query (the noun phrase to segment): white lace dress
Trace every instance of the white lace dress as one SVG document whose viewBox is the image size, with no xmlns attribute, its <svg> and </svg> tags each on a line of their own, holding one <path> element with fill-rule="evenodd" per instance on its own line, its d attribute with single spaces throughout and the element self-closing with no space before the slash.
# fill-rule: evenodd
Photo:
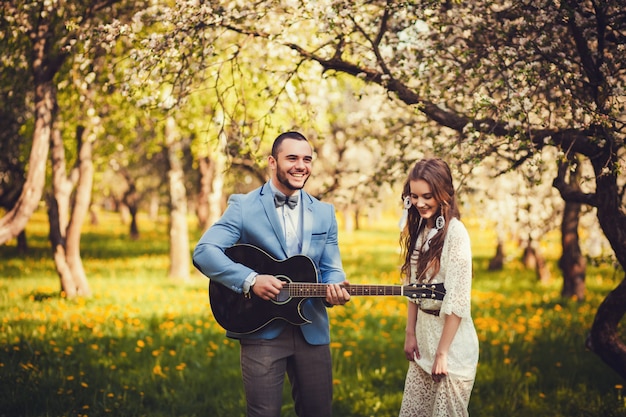
<svg viewBox="0 0 626 417">
<path fill-rule="evenodd" d="M 479 354 L 478 338 L 471 315 L 472 256 L 469 236 L 465 227 L 459 219 L 451 219 L 442 251 L 440 271 L 432 282 L 443 282 L 447 293 L 442 301 L 427 300 L 419 302 L 421 308 L 428 310 L 441 310 L 438 316 L 419 311 L 417 315 L 416 335 L 420 357 L 416 362 L 410 362 L 406 377 L 400 417 L 428 417 L 467 416 L 469 400 L 475 377 Z M 436 350 L 443 330 L 445 315 L 454 314 L 461 318 L 461 323 L 448 352 L 448 376 L 438 383 L 434 382 L 431 376 Z M 413 265 L 411 266 L 411 281 L 416 279 Z"/>
</svg>

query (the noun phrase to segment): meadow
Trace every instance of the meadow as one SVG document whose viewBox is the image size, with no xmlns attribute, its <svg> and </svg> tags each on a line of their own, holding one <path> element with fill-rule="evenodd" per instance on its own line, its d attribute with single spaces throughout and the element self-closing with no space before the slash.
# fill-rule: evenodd
<svg viewBox="0 0 626 417">
<path fill-rule="evenodd" d="M 240 379 L 238 343 L 224 337 L 224 332 L 213 320 L 207 295 L 207 278 L 195 272 L 190 282 L 182 285 L 168 280 L 167 220 L 150 221 L 140 216 L 140 240 L 129 240 L 127 228 L 114 213 L 101 213 L 99 225 L 85 225 L 82 241 L 83 260 L 94 296 L 72 300 L 62 298 L 47 239 L 47 225 L 44 213 L 36 213 L 27 229 L 30 251 L 20 256 L 12 245 L 0 246 L 0 417 L 69 416 L 190 416 L 243 417 L 245 406 Z M 622 379 L 583 345 L 598 305 L 623 276 L 608 265 L 587 268 L 587 299 L 583 304 L 560 298 L 561 279 L 555 262 L 559 255 L 558 238 L 545 241 L 543 248 L 552 267 L 552 280 L 546 284 L 537 283 L 534 272 L 524 269 L 518 259 L 519 249 L 508 243 L 509 260 L 504 270 L 490 273 L 486 268 L 495 248 L 493 230 L 479 222 L 464 218 L 472 239 L 474 259 L 473 314 L 481 345 L 478 373 L 470 404 L 470 414 L 477 417 L 626 416 Z M 403 352 L 406 301 L 401 297 L 354 297 L 347 306 L 330 308 L 334 375 L 334 413 L 335 417 L 396 416 L 399 408 L 407 365 Z M 348 279 L 355 284 L 400 284 L 398 234 L 395 220 L 362 223 L 362 230 L 340 233 L 341 250 Z M 295 416 L 286 383 L 283 416 Z M 201 232 L 193 232 L 192 247 Z"/>
</svg>

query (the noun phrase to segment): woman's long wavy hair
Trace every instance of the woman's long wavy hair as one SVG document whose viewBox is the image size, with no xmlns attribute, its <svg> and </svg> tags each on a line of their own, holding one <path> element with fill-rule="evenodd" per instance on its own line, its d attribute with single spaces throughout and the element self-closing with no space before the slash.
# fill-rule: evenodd
<svg viewBox="0 0 626 417">
<path fill-rule="evenodd" d="M 449 224 L 452 218 L 460 219 L 460 213 L 457 206 L 451 172 L 446 162 L 438 158 L 419 160 L 411 170 L 403 187 L 402 200 L 410 194 L 410 181 L 423 180 L 428 183 L 435 199 L 439 205 L 439 209 L 435 217 L 442 215 L 445 220 L 445 226 L 430 240 L 429 250 L 419 254 L 416 276 L 420 282 L 427 281 L 436 276 L 440 269 L 440 259 Z M 418 236 L 424 229 L 426 225 L 415 206 L 411 205 L 408 211 L 407 223 L 401 234 L 400 241 L 404 255 L 404 263 L 401 269 L 405 282 L 408 283 L 410 276 L 410 258 L 415 248 Z"/>
</svg>

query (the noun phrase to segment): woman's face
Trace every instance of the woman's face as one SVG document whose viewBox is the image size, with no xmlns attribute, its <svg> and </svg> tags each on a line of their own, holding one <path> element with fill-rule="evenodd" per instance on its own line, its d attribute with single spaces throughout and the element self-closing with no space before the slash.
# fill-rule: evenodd
<svg viewBox="0 0 626 417">
<path fill-rule="evenodd" d="M 432 227 L 434 225 L 435 217 L 439 209 L 439 205 L 435 198 L 430 186 L 425 180 L 419 179 L 414 181 L 410 181 L 410 197 L 412 205 L 414 205 L 419 212 L 421 217 L 427 220 L 427 224 Z"/>
</svg>

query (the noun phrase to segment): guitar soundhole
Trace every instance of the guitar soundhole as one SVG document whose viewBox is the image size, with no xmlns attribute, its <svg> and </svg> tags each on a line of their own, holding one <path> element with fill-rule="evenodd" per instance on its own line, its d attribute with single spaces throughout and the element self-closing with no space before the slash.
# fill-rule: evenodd
<svg viewBox="0 0 626 417">
<path fill-rule="evenodd" d="M 272 301 L 277 304 L 284 304 L 288 302 L 291 298 L 289 293 L 289 289 L 285 287 L 283 287 L 277 296 Z M 289 278 L 283 275 L 276 275 L 277 278 L 287 283 L 290 283 L 291 281 Z"/>
</svg>

